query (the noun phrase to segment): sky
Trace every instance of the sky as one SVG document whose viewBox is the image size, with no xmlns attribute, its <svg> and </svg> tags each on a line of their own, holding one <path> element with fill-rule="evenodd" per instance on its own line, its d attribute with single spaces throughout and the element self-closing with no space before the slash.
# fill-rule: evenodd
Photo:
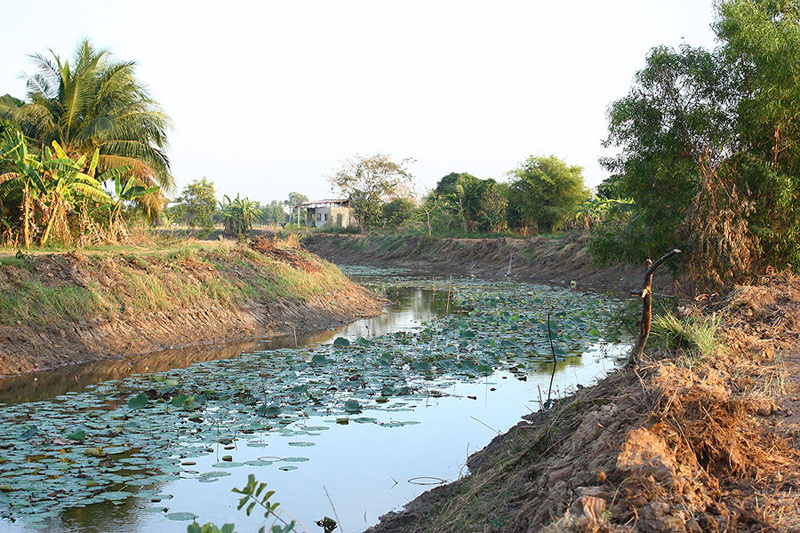
<svg viewBox="0 0 800 533">
<path fill-rule="evenodd" d="M 213 1 L 139 0 L 135 2 L 81 1 L 60 2 L 31 0 L 4 5 L 4 37 L 0 59 L 0 94 L 25 95 L 24 73 L 32 70 L 28 54 L 51 50 L 68 58 L 81 38 L 90 38 L 95 46 L 112 50 L 116 59 L 137 61 L 139 77 L 172 118 L 169 153 L 178 193 L 185 184 L 204 176 L 215 183 L 219 195 L 240 193 L 263 203 L 298 191 L 314 199 L 334 197 L 327 177 L 354 155 L 390 154 L 394 159 L 414 158 L 410 168 L 422 193 L 449 172 L 467 172 L 482 178 L 507 179 L 506 173 L 530 155 L 555 155 L 583 168 L 587 185 L 595 186 L 608 175 L 597 158 L 614 153 L 600 146 L 607 132 L 606 112 L 610 103 L 626 94 L 649 49 L 659 45 L 713 46 L 713 0 L 574 0 L 570 2 L 535 0 L 357 0 Z"/>
</svg>

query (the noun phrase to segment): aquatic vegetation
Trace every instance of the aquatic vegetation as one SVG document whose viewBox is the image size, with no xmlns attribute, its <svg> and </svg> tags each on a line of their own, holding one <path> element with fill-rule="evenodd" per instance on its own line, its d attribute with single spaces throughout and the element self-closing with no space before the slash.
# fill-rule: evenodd
<svg viewBox="0 0 800 533">
<path fill-rule="evenodd" d="M 553 332 L 557 358 L 564 362 L 602 341 L 603 325 L 619 306 L 615 300 L 562 288 L 467 279 L 433 283 L 452 290 L 453 304 L 460 312 L 430 320 L 415 331 L 401 331 L 371 338 L 343 339 L 317 347 L 253 352 L 235 358 L 199 363 L 194 366 L 94 385 L 82 392 L 65 394 L 49 400 L 0 407 L 0 516 L 22 520 L 26 527 L 45 529 L 60 510 L 102 503 L 117 505 L 131 501 L 163 513 L 165 509 L 159 486 L 180 477 L 215 484 L 233 469 L 265 468 L 288 472 L 304 467 L 308 457 L 263 455 L 254 461 L 236 461 L 236 447 L 260 448 L 276 437 L 290 439 L 288 445 L 300 449 L 311 446 L 331 425 L 372 424 L 389 429 L 416 425 L 412 411 L 428 397 L 445 396 L 454 381 L 482 380 L 500 370 L 525 381 L 529 373 L 552 368 L 546 323 L 547 311 L 554 310 Z M 164 515 L 171 520 L 195 520 L 191 509 L 176 508 Z M 197 457 L 218 457 L 207 472 L 195 470 Z M 430 279 L 397 278 L 397 284 L 431 285 Z M 326 425 L 309 424 L 310 417 L 321 417 Z M 388 420 L 379 413 L 392 414 Z"/>
</svg>

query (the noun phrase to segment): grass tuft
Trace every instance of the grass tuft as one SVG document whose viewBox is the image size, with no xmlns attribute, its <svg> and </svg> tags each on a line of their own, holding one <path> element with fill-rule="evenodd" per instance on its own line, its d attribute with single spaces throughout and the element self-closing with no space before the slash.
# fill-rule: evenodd
<svg viewBox="0 0 800 533">
<path fill-rule="evenodd" d="M 718 337 L 718 329 L 720 321 L 716 316 L 704 317 L 688 317 L 681 319 L 671 312 L 667 312 L 658 315 L 653 319 L 652 328 L 653 337 L 662 343 L 664 348 L 679 353 L 678 362 L 689 368 L 695 368 L 707 359 L 718 354 L 723 346 Z"/>
</svg>

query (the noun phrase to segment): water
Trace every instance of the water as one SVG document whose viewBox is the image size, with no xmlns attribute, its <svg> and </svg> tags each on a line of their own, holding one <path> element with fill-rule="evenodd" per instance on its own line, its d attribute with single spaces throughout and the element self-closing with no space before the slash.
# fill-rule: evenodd
<svg viewBox="0 0 800 533">
<path fill-rule="evenodd" d="M 298 519 L 298 530 L 322 531 L 313 523 L 325 516 L 338 516 L 344 531 L 359 531 L 376 522 L 379 516 L 408 502 L 429 487 L 419 481 L 452 481 L 465 474 L 466 457 L 518 422 L 520 416 L 537 409 L 549 386 L 552 363 L 530 352 L 543 341 L 528 331 L 534 315 L 506 314 L 495 295 L 514 304 L 551 305 L 571 295 L 563 290 L 531 289 L 523 301 L 517 287 L 498 288 L 478 282 L 456 282 L 470 308 L 490 310 L 446 317 L 447 311 L 462 312 L 442 288 L 434 293 L 416 280 L 392 278 L 387 293 L 394 301 L 385 315 L 302 337 L 281 338 L 260 342 L 172 351 L 128 360 L 107 361 L 0 382 L 0 402 L 24 402 L 0 407 L 17 418 L 52 409 L 53 418 L 66 417 L 65 427 L 84 419 L 72 412 L 63 415 L 62 406 L 84 411 L 103 402 L 114 404 L 130 425 L 141 414 L 146 431 L 169 433 L 171 423 L 147 425 L 155 410 L 130 411 L 123 401 L 145 386 L 137 376 L 112 384 L 92 385 L 134 374 L 175 369 L 164 376 L 181 376 L 185 383 L 202 383 L 214 375 L 214 383 L 225 379 L 257 390 L 258 379 L 241 377 L 259 372 L 280 376 L 263 378 L 274 389 L 289 378 L 308 385 L 315 407 L 302 406 L 302 414 L 284 411 L 276 418 L 266 418 L 273 430 L 230 434 L 228 423 L 246 428 L 253 415 L 247 401 L 232 403 L 210 402 L 203 411 L 203 436 L 195 440 L 189 432 L 178 433 L 164 447 L 165 464 L 198 441 L 212 451 L 191 454 L 175 461 L 197 463 L 178 467 L 173 477 L 150 486 L 117 484 L 109 490 L 148 490 L 173 496 L 160 502 L 131 497 L 118 502 L 90 503 L 40 518 L 32 509 L 21 522 L 0 521 L 0 531 L 16 531 L 28 527 L 57 531 L 185 531 L 188 522 L 168 520 L 161 509 L 198 514 L 198 522 L 236 522 L 238 531 L 255 531 L 263 521 L 256 512 L 250 519 L 236 509 L 236 495 L 229 490 L 243 486 L 250 472 L 275 492 L 285 517 Z M 587 385 L 609 372 L 624 346 L 599 340 L 580 343 L 582 356 L 565 355 L 557 366 L 554 381 L 555 394 L 562 394 L 577 384 Z M 449 372 L 422 365 L 413 370 L 401 359 L 415 353 L 426 354 L 433 349 L 432 361 L 450 369 L 450 355 L 475 358 Z M 33 450 L 18 453 L 24 458 L 53 447 L 33 436 L 30 443 L 5 439 L 0 446 L 31 446 Z M 336 338 L 374 338 L 372 343 L 337 349 L 329 345 Z M 264 392 L 264 405 L 272 405 L 283 396 L 286 409 L 297 402 L 294 395 Z M 223 455 L 230 455 L 233 463 L 262 460 L 275 462 L 269 465 L 221 468 Z M 214 437 L 213 416 L 223 419 L 232 442 Z M 383 394 L 389 379 L 412 390 L 409 394 Z M 330 361 L 317 366 L 296 362 L 300 356 L 307 358 L 320 353 Z M 361 403 L 363 412 L 350 414 L 340 407 L 348 397 Z M 200 473 L 231 473 L 211 483 L 199 483 Z M 19 419 L 5 421 L 5 433 L 22 432 Z M 388 348 L 396 348 L 390 364 L 381 362 Z M 565 324 L 562 333 L 566 339 L 576 334 Z M 0 487 L 6 482 L 5 472 L 20 472 L 0 469 Z M 44 492 L 59 482 L 48 479 Z M 386 337 L 395 332 L 410 332 L 406 336 Z M 515 354 L 500 355 L 502 345 Z M 285 461 L 293 456 L 308 460 L 301 462 Z M 13 453 L 0 447 L 0 457 Z M 86 474 L 101 478 L 87 466 Z M 478 327 L 493 331 L 485 337 Z M 386 404 L 375 399 L 386 395 Z"/>
<path fill-rule="evenodd" d="M 44 400 L 66 393 L 82 391 L 89 385 L 106 381 L 122 379 L 134 375 L 188 367 L 196 363 L 236 357 L 243 353 L 265 350 L 300 347 L 309 347 L 331 343 L 337 337 L 355 338 L 362 337 L 368 338 L 398 331 L 412 331 L 419 328 L 421 323 L 437 316 L 444 316 L 446 308 L 455 313 L 458 309 L 455 305 L 447 306 L 447 294 L 418 287 L 386 287 L 386 297 L 391 301 L 383 315 L 359 320 L 343 326 L 297 335 L 286 335 L 264 340 L 245 341 L 168 350 L 132 357 L 102 360 L 0 379 L 0 403 L 19 403 Z M 374 280 L 374 277 L 360 277 L 361 281 Z"/>
</svg>

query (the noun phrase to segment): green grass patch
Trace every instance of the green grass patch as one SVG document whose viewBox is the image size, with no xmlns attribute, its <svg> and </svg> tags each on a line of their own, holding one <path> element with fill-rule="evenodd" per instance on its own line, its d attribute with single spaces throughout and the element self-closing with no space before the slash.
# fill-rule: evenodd
<svg viewBox="0 0 800 533">
<path fill-rule="evenodd" d="M 652 336 L 667 349 L 678 353 L 678 363 L 691 368 L 695 368 L 701 364 L 708 358 L 715 356 L 723 347 L 717 333 L 720 321 L 716 316 L 706 317 L 693 317 L 679 318 L 671 312 L 667 312 L 654 317 L 652 325 Z"/>
<path fill-rule="evenodd" d="M 46 324 L 64 318 L 75 321 L 94 317 L 98 308 L 96 296 L 87 288 L 69 285 L 50 287 L 36 281 L 23 281 L 13 289 L 0 292 L 0 322 L 4 324 L 11 324 L 21 321 L 25 323 Z"/>
</svg>

